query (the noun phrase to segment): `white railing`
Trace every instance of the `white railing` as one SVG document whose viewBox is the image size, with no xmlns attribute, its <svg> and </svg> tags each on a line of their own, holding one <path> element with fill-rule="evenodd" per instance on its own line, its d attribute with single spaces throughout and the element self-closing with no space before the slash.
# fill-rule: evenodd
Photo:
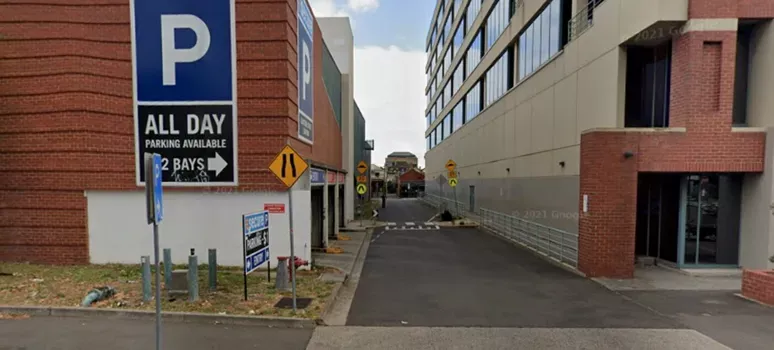
<svg viewBox="0 0 774 350">
<path fill-rule="evenodd" d="M 509 240 L 526 247 L 557 261 L 577 268 L 578 240 L 578 235 L 506 214 L 483 208 L 476 208 L 472 212 L 466 203 L 432 194 L 426 194 L 421 198 L 424 202 L 433 207 L 441 210 L 446 209 L 453 213 L 459 208 L 459 214 L 479 222 L 480 227 Z"/>
<path fill-rule="evenodd" d="M 538 253 L 573 267 L 577 267 L 578 235 L 505 214 L 482 208 L 480 212 L 479 224 L 486 229 L 505 238 L 534 250 Z"/>
<path fill-rule="evenodd" d="M 594 10 L 605 0 L 594 0 L 589 2 L 588 5 L 579 10 L 573 18 L 569 22 L 568 29 L 569 41 L 572 41 L 593 25 Z"/>
</svg>

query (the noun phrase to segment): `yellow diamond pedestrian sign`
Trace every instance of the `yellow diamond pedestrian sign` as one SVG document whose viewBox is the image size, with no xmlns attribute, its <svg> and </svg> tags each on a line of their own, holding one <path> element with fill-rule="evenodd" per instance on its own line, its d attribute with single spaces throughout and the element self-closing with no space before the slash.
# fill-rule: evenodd
<svg viewBox="0 0 774 350">
<path fill-rule="evenodd" d="M 356 188 L 358 194 L 363 195 L 367 192 L 367 187 L 365 184 L 361 183 L 359 183 Z"/>
<path fill-rule="evenodd" d="M 357 167 L 357 171 L 358 170 L 360 174 L 364 174 L 368 169 L 368 166 L 365 161 L 360 161 Z"/>
<path fill-rule="evenodd" d="M 446 167 L 448 171 L 454 171 L 456 168 L 456 162 L 455 162 L 451 159 L 449 159 L 446 164 L 445 167 Z"/>
<path fill-rule="evenodd" d="M 308 164 L 290 145 L 286 145 L 270 164 L 269 167 L 273 174 L 288 187 L 292 187 L 301 176 L 308 168 Z"/>
<path fill-rule="evenodd" d="M 458 182 L 457 178 L 450 178 L 448 182 L 449 182 L 449 186 L 453 187 L 457 187 L 456 186 Z"/>
</svg>

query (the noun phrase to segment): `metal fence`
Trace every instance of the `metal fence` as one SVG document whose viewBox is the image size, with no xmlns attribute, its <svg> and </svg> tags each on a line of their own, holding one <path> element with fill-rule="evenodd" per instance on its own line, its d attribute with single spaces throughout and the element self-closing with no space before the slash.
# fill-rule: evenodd
<svg viewBox="0 0 774 350">
<path fill-rule="evenodd" d="M 499 212 L 483 208 L 478 208 L 471 212 L 465 203 L 431 194 L 426 194 L 422 197 L 423 201 L 436 208 L 449 210 L 454 213 L 455 205 L 459 205 L 460 215 L 466 216 L 479 222 L 480 227 L 514 242 L 520 244 L 554 260 L 577 268 L 578 242 L 578 235 Z"/>
<path fill-rule="evenodd" d="M 593 20 L 594 10 L 605 0 L 594 0 L 588 2 L 588 5 L 579 10 L 569 22 L 568 29 L 569 40 L 572 41 L 593 25 Z"/>
</svg>

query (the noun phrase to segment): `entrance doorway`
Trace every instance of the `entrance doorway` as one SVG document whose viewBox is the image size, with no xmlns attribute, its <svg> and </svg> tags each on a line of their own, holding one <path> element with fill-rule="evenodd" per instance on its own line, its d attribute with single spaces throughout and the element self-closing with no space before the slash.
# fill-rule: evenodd
<svg viewBox="0 0 774 350">
<path fill-rule="evenodd" d="M 741 190 L 741 176 L 737 174 L 701 174 L 688 176 L 683 179 L 684 195 L 684 211 L 680 243 L 681 258 L 679 262 L 680 266 L 700 267 L 710 265 L 714 267 L 721 266 L 738 267 L 740 226 Z"/>
<path fill-rule="evenodd" d="M 636 235 L 636 255 L 669 261 L 677 264 L 677 254 L 679 230 L 679 222 L 680 184 L 681 174 L 640 173 L 638 181 Z"/>
<path fill-rule="evenodd" d="M 738 267 L 740 230 L 741 184 L 742 178 L 740 174 L 722 173 L 694 174 L 642 173 L 638 177 L 635 254 L 639 257 L 648 257 L 680 268 L 721 267 Z"/>
</svg>

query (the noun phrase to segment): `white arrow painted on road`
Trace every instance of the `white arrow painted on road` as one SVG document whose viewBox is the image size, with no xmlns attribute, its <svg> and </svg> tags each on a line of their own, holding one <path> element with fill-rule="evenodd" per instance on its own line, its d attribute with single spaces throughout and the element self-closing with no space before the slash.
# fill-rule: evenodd
<svg viewBox="0 0 774 350">
<path fill-rule="evenodd" d="M 216 172 L 216 176 L 218 176 L 228 164 L 216 151 L 216 154 L 214 158 L 208 158 L 208 170 L 210 171 L 214 171 Z"/>
</svg>

